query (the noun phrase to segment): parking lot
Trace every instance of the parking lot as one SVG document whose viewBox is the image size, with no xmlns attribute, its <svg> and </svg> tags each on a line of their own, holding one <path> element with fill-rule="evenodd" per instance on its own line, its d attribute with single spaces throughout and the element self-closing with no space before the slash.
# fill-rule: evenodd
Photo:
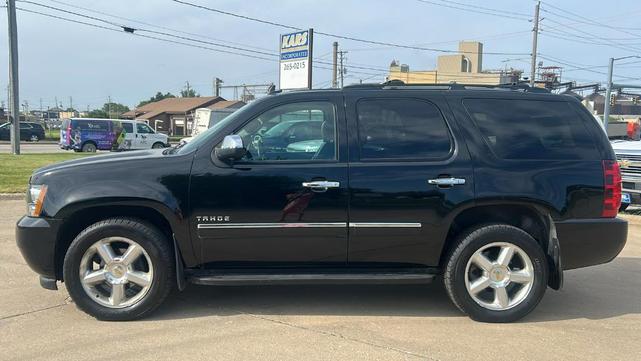
<svg viewBox="0 0 641 361">
<path fill-rule="evenodd" d="M 36 276 L 24 262 L 15 244 L 13 226 L 25 209 L 23 200 L 0 200 L 0 358 L 9 360 L 42 359 L 140 359 L 297 359 L 378 359 L 382 360 L 405 359 L 449 360 L 470 359 L 514 360 L 529 359 L 564 360 L 638 360 L 641 350 L 641 216 L 626 216 L 631 222 L 628 243 L 619 257 L 610 264 L 566 272 L 565 287 L 560 293 L 549 290 L 539 307 L 529 316 L 516 324 L 485 324 L 473 322 L 456 310 L 447 297 L 440 283 L 430 285 L 364 286 L 203 287 L 190 285 L 185 292 L 175 294 L 151 317 L 140 321 L 117 323 L 99 322 L 77 310 L 68 298 L 63 286 L 58 292 L 41 289 Z"/>
</svg>

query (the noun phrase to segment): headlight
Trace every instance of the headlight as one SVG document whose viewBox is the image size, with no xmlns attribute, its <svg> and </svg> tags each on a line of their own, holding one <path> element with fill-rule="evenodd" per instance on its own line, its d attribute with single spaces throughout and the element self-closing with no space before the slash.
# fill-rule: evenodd
<svg viewBox="0 0 641 361">
<path fill-rule="evenodd" d="M 27 215 L 33 217 L 40 217 L 47 190 L 47 185 L 30 185 L 27 194 Z"/>
</svg>

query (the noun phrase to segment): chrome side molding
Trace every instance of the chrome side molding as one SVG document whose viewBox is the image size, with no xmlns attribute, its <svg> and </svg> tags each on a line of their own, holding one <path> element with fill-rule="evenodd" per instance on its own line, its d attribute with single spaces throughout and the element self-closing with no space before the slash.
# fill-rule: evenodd
<svg viewBox="0 0 641 361">
<path fill-rule="evenodd" d="M 295 223 L 220 223 L 198 224 L 197 229 L 247 229 L 270 228 L 339 228 L 346 227 L 347 223 L 343 222 L 301 223 Z"/>
<path fill-rule="evenodd" d="M 198 224 L 197 229 L 249 229 L 272 228 L 342 228 L 346 227 L 357 228 L 421 228 L 423 224 L 415 222 L 339 222 L 327 222 L 305 223 L 298 222 L 294 223 L 208 223 Z"/>
<path fill-rule="evenodd" d="M 405 222 L 350 222 L 348 227 L 355 228 L 421 228 L 423 224 L 412 222 L 407 223 Z"/>
</svg>

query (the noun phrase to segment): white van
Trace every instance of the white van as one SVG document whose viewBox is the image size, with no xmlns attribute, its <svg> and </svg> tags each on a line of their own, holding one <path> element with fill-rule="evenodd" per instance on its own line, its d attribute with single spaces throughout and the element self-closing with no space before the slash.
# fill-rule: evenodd
<svg viewBox="0 0 641 361">
<path fill-rule="evenodd" d="M 72 118 L 63 120 L 62 126 L 60 132 L 60 142 L 59 144 L 62 149 L 71 149 L 76 151 L 89 152 L 94 152 L 97 150 L 111 150 L 115 151 L 147 149 L 154 148 L 163 148 L 169 146 L 168 141 L 168 135 L 157 133 L 145 123 L 140 121 L 113 119 L 85 118 Z"/>
</svg>

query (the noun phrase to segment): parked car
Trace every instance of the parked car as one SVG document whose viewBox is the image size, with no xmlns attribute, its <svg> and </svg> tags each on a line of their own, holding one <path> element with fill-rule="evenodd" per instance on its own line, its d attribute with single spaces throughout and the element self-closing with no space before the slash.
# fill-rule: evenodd
<svg viewBox="0 0 641 361">
<path fill-rule="evenodd" d="M 622 172 L 622 203 L 620 209 L 622 211 L 626 210 L 630 204 L 641 204 L 641 141 L 635 140 L 615 140 L 611 142 Z"/>
<path fill-rule="evenodd" d="M 41 124 L 33 122 L 20 122 L 20 140 L 36 142 L 45 138 L 45 133 L 44 129 Z M 5 123 L 0 126 L 0 140 L 10 140 L 10 123 Z"/>
<path fill-rule="evenodd" d="M 107 119 L 81 118 L 64 119 L 60 131 L 60 148 L 65 149 L 86 152 L 94 152 L 97 150 L 111 150 L 116 151 L 164 148 L 169 146 L 167 135 L 156 132 L 145 123 L 131 120 Z"/>
<path fill-rule="evenodd" d="M 57 289 L 57 281 L 62 281 L 78 308 L 101 320 L 131 320 L 151 314 L 175 287 L 182 290 L 187 283 L 215 285 L 278 284 L 282 283 L 427 282 L 441 278 L 454 305 L 475 320 L 490 322 L 510 322 L 529 314 L 539 302 L 548 288 L 561 289 L 564 270 L 610 262 L 626 244 L 628 222 L 617 217 L 621 196 L 621 177 L 615 155 L 606 136 L 590 113 L 576 99 L 529 87 L 492 87 L 451 85 L 413 86 L 393 82 L 375 85 L 354 85 L 343 89 L 290 92 L 267 96 L 250 104 L 178 148 L 77 159 L 45 167 L 33 172 L 27 194 L 28 214 L 17 222 L 16 239 L 23 256 L 47 289 Z M 314 128 L 310 115 L 322 121 L 315 151 L 283 151 L 263 148 L 262 137 L 283 122 L 296 121 Z"/>
</svg>

